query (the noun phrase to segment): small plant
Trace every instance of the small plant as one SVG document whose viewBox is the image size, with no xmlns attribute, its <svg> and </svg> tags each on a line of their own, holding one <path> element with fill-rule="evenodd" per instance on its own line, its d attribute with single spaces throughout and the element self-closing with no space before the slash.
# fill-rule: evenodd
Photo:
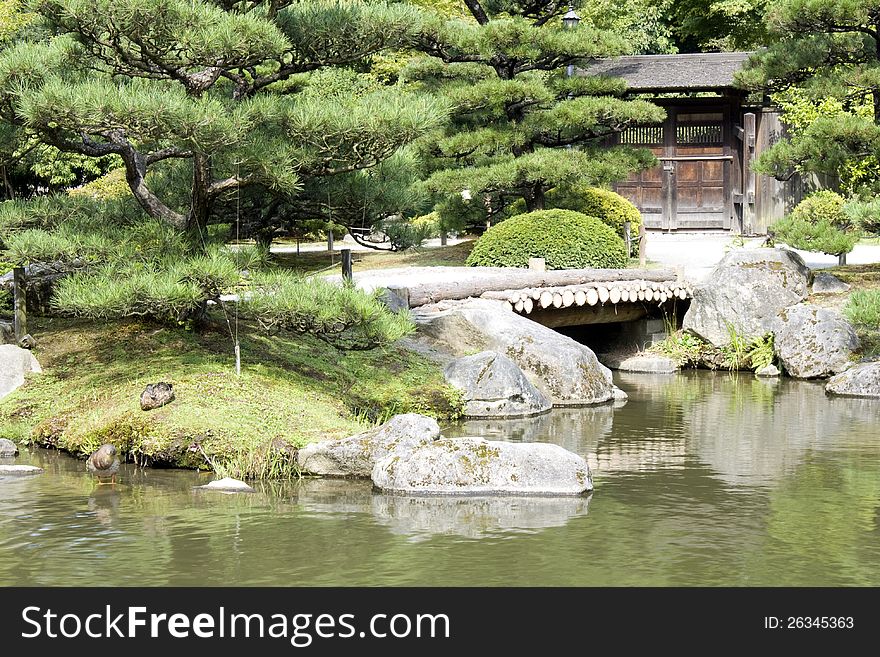
<svg viewBox="0 0 880 657">
<path fill-rule="evenodd" d="M 663 355 L 671 359 L 681 368 L 696 367 L 703 362 L 703 357 L 706 351 L 707 345 L 700 338 L 686 331 L 667 331 L 668 335 L 663 341 L 656 343 L 650 347 L 649 351 Z"/>
<path fill-rule="evenodd" d="M 875 289 L 873 290 L 858 290 L 852 293 L 843 309 L 844 315 L 854 324 L 877 329 L 880 325 L 880 290 Z"/>
<path fill-rule="evenodd" d="M 748 361 L 749 344 L 745 338 L 738 332 L 734 325 L 728 322 L 727 327 L 729 342 L 720 348 L 722 366 L 732 371 L 746 368 Z"/>
<path fill-rule="evenodd" d="M 773 364 L 775 358 L 773 334 L 769 333 L 752 343 L 746 355 L 751 366 L 756 371 Z"/>
</svg>

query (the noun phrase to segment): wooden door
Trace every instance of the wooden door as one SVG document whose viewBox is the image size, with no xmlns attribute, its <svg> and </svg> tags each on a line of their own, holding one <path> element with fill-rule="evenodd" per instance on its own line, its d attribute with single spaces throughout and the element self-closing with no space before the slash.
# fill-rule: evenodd
<svg viewBox="0 0 880 657">
<path fill-rule="evenodd" d="M 662 162 L 656 166 L 630 175 L 626 181 L 617 184 L 615 188 L 617 192 L 628 199 L 639 208 L 647 228 L 663 228 L 666 200 L 666 185 L 664 181 Z M 650 149 L 659 159 L 665 154 L 664 142 L 665 126 L 659 125 L 628 129 L 620 135 L 619 143 Z"/>
<path fill-rule="evenodd" d="M 674 165 L 673 200 L 674 215 L 670 228 L 729 228 L 727 181 L 730 157 L 725 153 L 724 116 L 723 112 L 679 112 L 676 117 L 675 142 L 672 161 Z"/>
</svg>

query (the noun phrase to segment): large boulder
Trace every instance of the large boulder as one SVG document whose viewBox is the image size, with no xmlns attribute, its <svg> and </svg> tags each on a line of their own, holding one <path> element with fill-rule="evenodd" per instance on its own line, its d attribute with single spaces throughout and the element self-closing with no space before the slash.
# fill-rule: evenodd
<svg viewBox="0 0 880 657">
<path fill-rule="evenodd" d="M 375 429 L 339 440 L 329 440 L 308 444 L 297 452 L 297 461 L 300 469 L 311 474 L 331 476 L 369 477 L 376 462 L 392 452 L 404 454 L 410 449 L 435 440 L 440 437 L 440 427 L 433 418 L 417 414 L 403 414 L 394 416 L 386 423 Z"/>
<path fill-rule="evenodd" d="M 554 406 L 570 406 L 596 404 L 612 400 L 614 395 L 611 370 L 600 364 L 592 350 L 570 338 L 512 312 L 504 302 L 476 299 L 463 302 L 451 302 L 418 308 L 413 313 L 419 339 L 427 342 L 432 346 L 458 356 L 463 356 L 476 351 L 492 350 L 507 356 L 522 370 L 531 383 L 547 397 Z"/>
<path fill-rule="evenodd" d="M 854 366 L 847 370 L 830 378 L 825 388 L 827 394 L 858 397 L 880 398 L 880 361 L 875 361 Z"/>
<path fill-rule="evenodd" d="M 14 345 L 0 345 L 0 399 L 17 389 L 24 383 L 25 375 L 32 372 L 37 373 L 42 371 L 38 362 L 31 352 Z"/>
<path fill-rule="evenodd" d="M 372 482 L 380 489 L 397 492 L 432 494 L 520 494 L 543 495 L 576 495 L 592 490 L 591 472 L 587 463 L 582 457 L 557 445 L 546 443 L 512 443 L 468 437 L 433 441 L 416 447 L 406 454 L 392 453 L 377 462 L 372 471 Z"/>
<path fill-rule="evenodd" d="M 850 366 L 853 352 L 859 347 L 859 341 L 852 326 L 836 311 L 808 304 L 799 304 L 782 310 L 770 326 L 774 336 L 774 348 L 786 372 L 794 378 L 824 378 L 842 372 Z"/>
<path fill-rule="evenodd" d="M 730 344 L 731 329 L 750 342 L 766 334 L 779 311 L 804 300 L 808 293 L 810 270 L 798 254 L 785 249 L 735 249 L 725 256 L 702 284 L 695 289 L 691 303 L 683 321 L 683 328 L 718 347 Z"/>
<path fill-rule="evenodd" d="M 487 351 L 457 359 L 445 367 L 446 381 L 451 385 L 462 390 L 465 403 L 464 416 L 474 418 L 523 417 L 537 415 L 548 411 L 553 407 L 550 402 L 526 377 L 518 366 L 506 356 L 493 351 Z"/>
</svg>

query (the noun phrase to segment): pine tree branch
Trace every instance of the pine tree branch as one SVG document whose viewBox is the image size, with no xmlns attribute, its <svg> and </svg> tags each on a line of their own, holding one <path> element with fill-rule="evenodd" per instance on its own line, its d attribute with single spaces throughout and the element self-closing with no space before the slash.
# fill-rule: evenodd
<svg viewBox="0 0 880 657">
<path fill-rule="evenodd" d="M 481 25 L 485 25 L 489 22 L 489 18 L 484 9 L 478 0 L 463 0 L 477 22 Z"/>
</svg>

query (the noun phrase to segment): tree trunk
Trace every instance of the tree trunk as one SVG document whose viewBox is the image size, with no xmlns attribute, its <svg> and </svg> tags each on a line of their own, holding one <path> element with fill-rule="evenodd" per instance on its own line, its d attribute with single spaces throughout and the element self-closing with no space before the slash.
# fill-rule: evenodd
<svg viewBox="0 0 880 657">
<path fill-rule="evenodd" d="M 488 23 L 489 19 L 485 11 L 478 0 L 463 0 L 472 14 L 479 24 L 484 25 Z"/>
<path fill-rule="evenodd" d="M 202 229 L 207 226 L 208 219 L 210 215 L 212 200 L 209 194 L 209 188 L 212 182 L 210 156 L 198 153 L 193 155 L 193 173 L 191 193 L 191 206 L 186 229 Z"/>
<path fill-rule="evenodd" d="M 545 209 L 545 194 L 543 188 L 539 187 L 535 187 L 527 194 L 524 197 L 527 212 Z"/>
</svg>

